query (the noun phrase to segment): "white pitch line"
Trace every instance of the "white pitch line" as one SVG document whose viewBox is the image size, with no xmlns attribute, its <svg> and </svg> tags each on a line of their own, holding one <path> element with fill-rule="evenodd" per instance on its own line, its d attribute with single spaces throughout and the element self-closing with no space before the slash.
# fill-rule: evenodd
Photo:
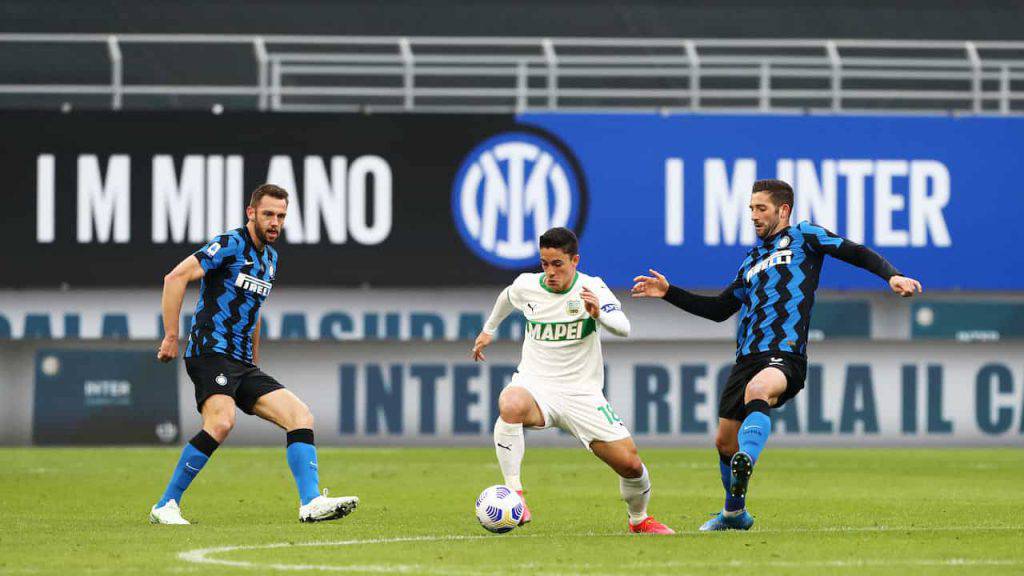
<svg viewBox="0 0 1024 576">
<path fill-rule="evenodd" d="M 210 556 L 239 551 L 308 547 L 342 547 L 347 546 L 420 542 L 465 541 L 497 538 L 490 535 L 453 535 L 449 536 L 423 536 L 295 543 L 285 542 L 255 545 L 224 546 L 190 550 L 178 554 L 178 559 L 191 563 L 253 569 L 288 571 L 317 571 L 426 574 L 488 574 L 492 573 L 448 566 L 441 568 L 419 564 L 389 564 L 333 565 L 263 563 L 215 558 Z M 957 558 L 953 559 L 852 560 L 814 561 L 795 562 L 791 561 L 680 561 L 644 563 L 645 567 L 688 568 L 719 567 L 846 568 L 890 566 L 1024 566 L 1024 560 L 978 559 Z M 845 527 L 810 529 L 755 530 L 748 534 L 812 533 L 932 532 L 1023 531 L 1024 526 L 926 527 L 879 527 Z M 570 535 L 574 537 L 636 537 L 629 534 L 617 533 L 582 533 Z M 550 536 L 546 534 L 525 534 L 503 537 L 504 541 Z M 534 576 L 556 576 L 581 572 L 538 572 Z M 708 533 L 693 532 L 676 534 L 682 537 L 708 537 Z M 584 569 L 586 574 L 596 576 L 603 575 Z"/>
<path fill-rule="evenodd" d="M 321 565 L 267 564 L 211 558 L 208 555 L 247 550 L 261 550 L 298 547 L 337 547 L 359 545 L 447 541 L 472 540 L 488 538 L 487 534 L 478 536 L 433 536 L 354 540 L 310 542 L 293 544 L 285 542 L 260 545 L 228 546 L 193 550 L 180 553 L 178 558 L 187 562 L 244 568 L 272 569 L 286 571 L 297 571 L 320 570 L 325 571 L 427 573 L 448 574 L 452 570 L 441 570 L 420 565 L 353 565 L 343 566 Z M 525 535 L 518 538 L 530 537 Z"/>
</svg>

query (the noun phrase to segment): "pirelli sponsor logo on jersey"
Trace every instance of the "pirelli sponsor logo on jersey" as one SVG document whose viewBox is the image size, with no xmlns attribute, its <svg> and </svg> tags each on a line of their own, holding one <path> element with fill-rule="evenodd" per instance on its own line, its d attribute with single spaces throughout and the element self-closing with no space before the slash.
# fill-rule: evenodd
<svg viewBox="0 0 1024 576">
<path fill-rule="evenodd" d="M 755 276 L 771 267 L 779 265 L 791 264 L 793 254 L 791 250 L 782 250 L 773 253 L 768 257 L 751 267 L 746 274 L 746 280 L 749 282 Z"/>
<path fill-rule="evenodd" d="M 541 322 L 527 321 L 526 334 L 534 340 L 541 341 L 569 341 L 582 339 L 596 331 L 596 322 L 592 317 L 581 320 L 566 322 Z"/>
<path fill-rule="evenodd" d="M 271 290 L 272 286 L 270 283 L 244 273 L 239 273 L 235 282 L 235 286 L 262 296 L 268 296 Z"/>
</svg>

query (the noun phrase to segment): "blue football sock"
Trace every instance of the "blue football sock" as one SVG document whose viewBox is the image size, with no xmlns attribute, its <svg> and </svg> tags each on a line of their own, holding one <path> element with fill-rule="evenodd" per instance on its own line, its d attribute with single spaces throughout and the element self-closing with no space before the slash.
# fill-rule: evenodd
<svg viewBox="0 0 1024 576">
<path fill-rule="evenodd" d="M 173 499 L 180 505 L 184 493 L 195 477 L 208 461 L 213 452 L 219 444 L 202 429 L 183 449 L 181 455 L 163 495 L 156 506 L 161 507 Z"/>
<path fill-rule="evenodd" d="M 286 452 L 288 464 L 296 482 L 301 504 L 305 505 L 319 495 L 319 486 L 317 456 L 314 440 L 313 431 L 309 429 L 299 429 L 287 432 L 287 448 Z"/>
<path fill-rule="evenodd" d="M 758 459 L 767 442 L 771 432 L 771 420 L 768 414 L 768 403 L 762 400 L 754 400 L 746 405 L 747 415 L 741 425 L 738 436 L 740 450 L 751 456 L 755 463 Z"/>
<path fill-rule="evenodd" d="M 724 507 L 725 511 L 731 512 L 745 509 L 745 497 L 735 497 L 730 494 L 731 471 L 729 463 L 729 459 L 720 454 L 720 470 L 723 487 L 726 495 Z"/>
</svg>

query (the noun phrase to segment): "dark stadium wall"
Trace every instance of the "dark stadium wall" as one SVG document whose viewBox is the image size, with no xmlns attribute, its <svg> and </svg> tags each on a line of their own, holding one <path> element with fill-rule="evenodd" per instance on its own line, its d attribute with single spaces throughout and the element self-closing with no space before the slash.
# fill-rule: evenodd
<svg viewBox="0 0 1024 576">
<path fill-rule="evenodd" d="M 789 0 L 655 1 L 628 2 L 605 0 L 438 2 L 403 0 L 385 2 L 361 0 L 326 1 L 320 0 L 229 0 L 173 2 L 162 0 L 122 1 L 53 1 L 9 0 L 0 4 L 0 32 L 328 34 L 347 35 L 596 36 L 668 37 L 763 37 L 911 38 L 924 39 L 1019 39 L 1024 25 L 1024 12 L 1017 1 L 1001 0 L 966 2 L 953 0 L 867 1 L 858 2 Z"/>
</svg>

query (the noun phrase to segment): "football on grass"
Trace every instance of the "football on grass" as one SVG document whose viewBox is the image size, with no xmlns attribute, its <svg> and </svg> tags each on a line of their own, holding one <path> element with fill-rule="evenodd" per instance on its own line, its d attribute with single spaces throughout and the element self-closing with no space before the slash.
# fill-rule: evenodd
<svg viewBox="0 0 1024 576">
<path fill-rule="evenodd" d="M 524 506 L 521 498 L 516 492 L 504 485 L 495 485 L 485 489 L 476 500 L 476 516 L 482 526 L 487 530 L 494 533 L 505 533 L 514 529 L 518 524 L 523 514 Z"/>
</svg>

